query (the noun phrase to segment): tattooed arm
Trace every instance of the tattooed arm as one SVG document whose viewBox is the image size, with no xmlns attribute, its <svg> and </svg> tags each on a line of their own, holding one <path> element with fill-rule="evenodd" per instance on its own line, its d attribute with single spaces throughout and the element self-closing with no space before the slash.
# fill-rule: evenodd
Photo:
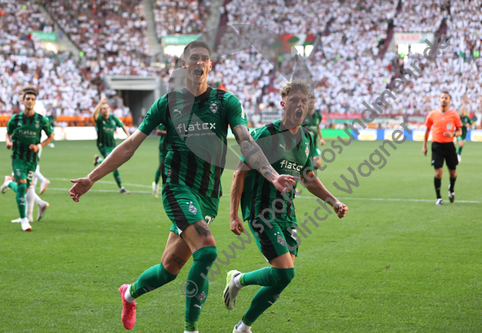
<svg viewBox="0 0 482 333">
<path fill-rule="evenodd" d="M 243 223 L 242 219 L 239 218 L 238 213 L 240 201 L 244 187 L 244 182 L 247 175 L 251 169 L 248 165 L 244 163 L 240 160 L 233 175 L 233 179 L 231 187 L 231 197 L 230 195 L 231 203 L 230 212 L 231 228 L 230 226 L 231 231 L 237 235 L 240 235 L 244 230 Z"/>
<path fill-rule="evenodd" d="M 288 175 L 279 175 L 274 169 L 257 143 L 254 141 L 245 125 L 240 124 L 234 127 L 232 131 L 241 149 L 242 154 L 246 163 L 252 168 L 257 170 L 265 178 L 269 181 L 276 187 L 278 191 L 283 192 L 287 190 L 285 183 L 289 184 L 295 181 L 298 178 Z"/>
</svg>

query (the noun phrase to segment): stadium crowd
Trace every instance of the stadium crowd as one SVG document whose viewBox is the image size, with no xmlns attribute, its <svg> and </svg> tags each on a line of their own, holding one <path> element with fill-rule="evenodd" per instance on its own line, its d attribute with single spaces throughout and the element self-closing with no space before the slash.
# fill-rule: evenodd
<svg viewBox="0 0 482 333">
<path fill-rule="evenodd" d="M 437 106 L 437 95 L 442 89 L 452 92 L 454 107 L 466 105 L 470 112 L 479 106 L 482 63 L 480 56 L 482 21 L 481 1 L 452 1 L 449 5 L 442 1 L 402 1 L 360 0 L 355 2 L 339 1 L 298 1 L 270 0 L 262 7 L 259 2 L 234 0 L 228 3 L 224 9 L 230 23 L 260 24 L 273 31 L 283 34 L 319 34 L 320 41 L 307 60 L 313 78 L 318 110 L 334 113 L 359 113 L 361 102 L 374 100 L 410 62 L 420 60 L 422 56 L 413 53 L 403 58 L 394 52 L 380 53 L 393 21 L 393 31 L 410 32 L 437 32 L 446 19 L 447 32 L 452 38 L 452 44 L 436 62 L 426 63 L 421 76 L 387 108 L 390 113 L 424 114 Z M 49 105 L 58 106 L 62 114 L 89 113 L 104 90 L 102 78 L 108 74 L 159 75 L 167 84 L 178 58 L 166 55 L 163 69 L 150 67 L 152 56 L 145 37 L 146 24 L 141 0 L 84 3 L 78 0 L 65 3 L 58 0 L 44 0 L 43 4 L 63 30 L 85 54 L 86 66 L 79 66 L 68 54 L 55 56 L 35 46 L 36 42 L 23 32 L 30 30 L 50 31 L 53 25 L 42 17 L 36 5 L 25 1 L 5 0 L 8 15 L 2 18 L 1 54 L 2 88 L 0 92 L 0 112 L 11 112 L 18 101 L 13 93 L 22 83 L 31 82 L 47 87 L 44 93 Z M 286 81 L 278 69 L 283 60 L 275 57 L 264 58 L 253 48 L 232 54 L 240 40 L 231 33 L 223 36 L 216 50 L 215 64 L 209 78 L 210 84 L 233 92 L 240 97 L 248 113 L 267 111 L 280 112 L 279 106 L 271 101 L 277 100 L 277 89 Z M 210 3 L 206 1 L 181 1 L 157 0 L 154 5 L 158 37 L 173 34 L 197 34 L 204 31 Z M 118 114 L 125 112 L 121 100 L 116 98 Z M 260 13 L 256 18 L 252 12 Z"/>
<path fill-rule="evenodd" d="M 199 34 L 206 30 L 206 19 L 209 15 L 210 1 L 193 1 L 183 0 L 179 1 L 167 0 L 156 0 L 154 6 L 156 26 L 156 32 L 159 40 L 166 35 L 185 34 Z"/>
</svg>

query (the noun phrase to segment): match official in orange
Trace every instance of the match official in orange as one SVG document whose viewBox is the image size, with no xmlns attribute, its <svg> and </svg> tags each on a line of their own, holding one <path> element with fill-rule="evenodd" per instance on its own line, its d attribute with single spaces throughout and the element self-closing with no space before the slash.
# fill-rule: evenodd
<svg viewBox="0 0 482 333">
<path fill-rule="evenodd" d="M 436 205 L 443 205 L 443 201 L 440 192 L 441 182 L 443 171 L 443 164 L 445 159 L 449 171 L 450 179 L 450 184 L 448 188 L 448 194 L 450 202 L 453 203 L 455 199 L 454 188 L 457 175 L 456 168 L 458 161 L 454 142 L 454 138 L 462 135 L 462 123 L 460 117 L 456 111 L 449 108 L 451 97 L 447 91 L 443 91 L 440 96 L 440 108 L 432 110 L 427 117 L 426 122 L 426 131 L 422 151 L 426 156 L 427 152 L 427 143 L 430 132 L 432 129 L 432 164 L 435 169 L 434 183 L 437 197 Z"/>
</svg>

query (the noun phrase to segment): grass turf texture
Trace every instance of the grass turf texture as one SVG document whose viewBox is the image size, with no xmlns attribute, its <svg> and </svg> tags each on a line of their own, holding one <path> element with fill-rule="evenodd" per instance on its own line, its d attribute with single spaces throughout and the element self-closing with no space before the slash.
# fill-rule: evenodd
<svg viewBox="0 0 482 333">
<path fill-rule="evenodd" d="M 456 187 L 456 203 L 450 204 L 447 197 L 448 173 L 444 170 L 442 189 L 445 207 L 436 206 L 430 157 L 423 157 L 420 143 L 405 142 L 392 151 L 385 167 L 366 178 L 359 176 L 360 184 L 350 195 L 334 189 L 333 180 L 343 185 L 339 174 L 350 176 L 346 170 L 350 165 L 354 170 L 379 146 L 381 142 L 352 142 L 320 176 L 325 185 L 351 208 L 343 221 L 332 215 L 317 228 L 309 224 L 312 234 L 302 241 L 296 264 L 296 277 L 277 302 L 254 324 L 253 332 L 480 332 L 482 313 L 480 305 L 482 283 L 480 279 L 482 251 L 481 236 L 482 195 L 480 166 L 482 162 L 481 145 L 469 142 L 464 149 Z M 158 162 L 157 140 L 150 137 L 120 171 L 125 188 L 139 193 L 119 195 L 112 175 L 108 175 L 76 204 L 70 199 L 67 192 L 71 185 L 67 179 L 85 176 L 92 168 L 93 155 L 97 152 L 94 142 L 55 142 L 55 149 L 44 148 L 40 170 L 52 182 L 42 198 L 52 204 L 43 220 L 32 224 L 33 232 L 22 232 L 19 224 L 9 223 L 18 216 L 13 190 L 0 196 L 0 240 L 1 332 L 118 332 L 124 330 L 120 321 L 121 301 L 117 290 L 122 283 L 133 283 L 146 268 L 159 263 L 171 223 L 163 212 L 161 198 L 155 200 L 150 188 Z M 210 291 L 200 319 L 201 332 L 231 332 L 233 326 L 241 318 L 258 288 L 253 286 L 242 289 L 234 311 L 226 311 L 222 299 L 226 271 L 233 269 L 248 271 L 267 266 L 253 241 L 244 251 L 237 250 L 229 266 L 221 266 L 221 272 L 210 285 Z M 138 317 L 134 332 L 183 332 L 184 296 L 181 292 L 181 284 L 187 277 L 191 259 L 175 281 L 139 299 Z M 221 198 L 219 214 L 212 226 L 221 260 L 231 241 L 239 242 L 229 230 L 229 196 Z M 303 221 L 305 211 L 312 215 L 316 202 L 306 191 L 295 201 L 299 223 Z M 3 149 L 0 155 L 0 173 L 11 174 L 9 152 Z M 232 171 L 226 170 L 223 177 L 224 193 L 229 194 Z M 373 201 L 366 198 L 427 199 L 431 201 Z M 461 199 L 479 203 L 460 203 Z"/>
</svg>

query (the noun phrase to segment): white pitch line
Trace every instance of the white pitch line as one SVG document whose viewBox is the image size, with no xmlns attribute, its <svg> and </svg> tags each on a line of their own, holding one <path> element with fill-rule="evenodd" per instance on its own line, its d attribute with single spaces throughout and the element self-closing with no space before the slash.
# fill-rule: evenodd
<svg viewBox="0 0 482 333">
<path fill-rule="evenodd" d="M 412 199 L 390 198 L 367 198 L 345 197 L 339 197 L 337 198 L 345 200 L 350 200 L 381 201 L 392 201 L 396 202 L 400 201 L 421 202 L 433 202 L 436 200 L 432 199 Z M 478 204 L 482 203 L 482 201 L 473 201 L 461 200 L 457 200 L 454 202 L 461 203 L 471 203 Z M 310 199 L 316 199 L 316 197 L 300 196 L 299 197 L 299 198 Z"/>
<path fill-rule="evenodd" d="M 151 186 L 149 185 L 135 184 L 123 183 L 124 185 L 138 187 L 151 188 Z M 60 178 L 49 178 L 49 180 L 53 180 L 66 181 L 70 182 L 71 180 L 72 179 Z M 98 181 L 95 183 L 112 184 L 116 184 L 115 182 L 109 181 Z"/>
<path fill-rule="evenodd" d="M 346 200 L 374 201 L 380 201 L 403 202 L 403 201 L 410 202 L 433 202 L 433 199 L 413 199 L 391 198 L 369 198 L 347 197 L 338 197 L 339 199 Z M 482 204 L 482 201 L 458 200 L 456 200 L 456 203 L 479 204 Z M 118 193 L 118 190 L 103 190 L 95 189 L 90 191 Z M 60 188 L 52 188 L 48 187 L 48 190 L 64 191 L 68 191 L 70 189 Z M 129 191 L 132 193 L 151 194 L 151 191 Z M 297 198 L 308 199 L 317 199 L 313 196 L 300 196 Z M 130 186 L 146 187 L 150 188 L 150 186 L 135 184 L 124 184 Z M 102 181 L 98 181 L 97 183 L 116 184 L 115 182 Z M 55 178 L 49 178 L 55 180 L 69 180 L 71 179 Z M 228 197 L 231 195 L 222 195 Z"/>
<path fill-rule="evenodd" d="M 88 191 L 91 192 L 106 192 L 117 193 L 120 191 L 116 190 L 110 190 L 96 189 L 92 189 Z M 63 188 L 54 188 L 48 187 L 48 190 L 61 191 L 69 192 L 69 189 Z M 130 191 L 128 192 L 133 193 L 150 194 L 153 192 L 151 191 Z"/>
</svg>

